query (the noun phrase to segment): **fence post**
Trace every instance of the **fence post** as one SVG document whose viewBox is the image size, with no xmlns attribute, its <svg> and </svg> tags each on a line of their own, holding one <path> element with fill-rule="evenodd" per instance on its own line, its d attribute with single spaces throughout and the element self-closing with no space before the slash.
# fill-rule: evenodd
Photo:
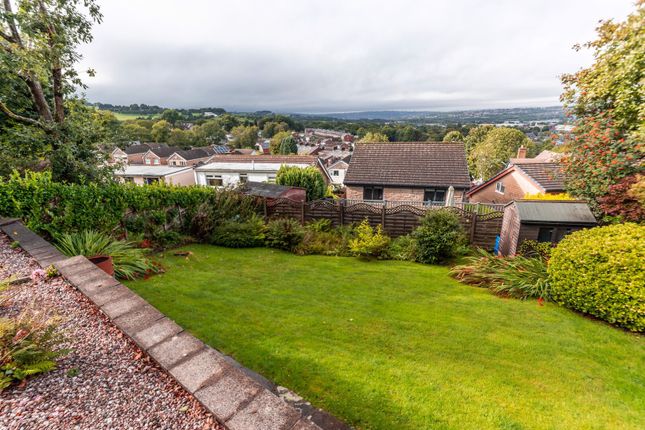
<svg viewBox="0 0 645 430">
<path fill-rule="evenodd" d="M 477 216 L 477 211 L 476 211 L 472 213 L 471 218 L 470 235 L 470 239 L 469 241 L 472 246 L 475 236 L 477 220 L 478 214 Z"/>
<path fill-rule="evenodd" d="M 342 200 L 341 199 L 338 203 L 339 207 L 339 221 L 341 226 L 345 225 L 344 224 L 345 212 L 345 202 Z"/>
<path fill-rule="evenodd" d="M 306 205 L 305 201 L 302 201 L 301 204 L 301 224 L 304 225 L 305 223 L 305 209 L 306 211 L 305 205 Z"/>
<path fill-rule="evenodd" d="M 384 231 L 385 229 L 386 211 L 387 201 L 383 200 L 383 205 L 381 217 L 381 225 Z"/>
<path fill-rule="evenodd" d="M 268 213 L 267 202 L 267 198 L 265 197 L 263 197 L 263 210 L 265 221 L 268 221 Z"/>
</svg>

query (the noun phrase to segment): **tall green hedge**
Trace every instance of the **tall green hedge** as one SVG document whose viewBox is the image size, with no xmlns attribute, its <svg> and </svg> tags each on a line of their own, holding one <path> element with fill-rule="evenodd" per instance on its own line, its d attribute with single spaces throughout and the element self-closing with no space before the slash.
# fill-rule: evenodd
<svg viewBox="0 0 645 430">
<path fill-rule="evenodd" d="M 138 186 L 133 184 L 66 184 L 53 181 L 50 173 L 36 173 L 30 172 L 23 176 L 15 174 L 7 178 L 0 178 L 0 216 L 21 218 L 34 231 L 52 236 L 62 233 L 87 230 L 98 230 L 108 232 L 118 228 L 127 213 L 135 213 L 176 207 L 184 209 L 188 218 L 194 215 L 201 203 L 211 199 L 214 190 L 204 187 L 183 187 L 163 185 Z"/>
<path fill-rule="evenodd" d="M 551 283 L 551 297 L 557 302 L 572 309 L 589 314 L 633 331 L 641 332 L 645 331 L 645 226 L 628 223 L 578 231 L 566 236 L 552 252 L 548 270 Z"/>
</svg>

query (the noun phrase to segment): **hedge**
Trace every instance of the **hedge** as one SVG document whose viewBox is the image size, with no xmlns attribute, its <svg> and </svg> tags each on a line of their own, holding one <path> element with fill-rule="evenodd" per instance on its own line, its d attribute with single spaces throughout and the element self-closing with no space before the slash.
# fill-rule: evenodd
<svg viewBox="0 0 645 430">
<path fill-rule="evenodd" d="M 173 208 L 185 209 L 186 217 L 192 216 L 200 205 L 215 193 L 212 189 L 204 187 L 183 187 L 160 184 L 147 186 L 114 183 L 108 184 L 70 184 L 54 182 L 49 172 L 41 173 L 27 172 L 24 177 L 14 174 L 7 178 L 0 178 L 0 216 L 21 218 L 27 226 L 36 232 L 53 236 L 62 233 L 89 230 L 97 230 L 109 232 L 119 227 L 126 214 Z"/>
<path fill-rule="evenodd" d="M 548 270 L 551 283 L 551 296 L 554 301 L 572 309 L 594 316 L 632 331 L 645 332 L 645 226 L 628 223 L 577 231 L 565 237 L 552 252 Z"/>
</svg>

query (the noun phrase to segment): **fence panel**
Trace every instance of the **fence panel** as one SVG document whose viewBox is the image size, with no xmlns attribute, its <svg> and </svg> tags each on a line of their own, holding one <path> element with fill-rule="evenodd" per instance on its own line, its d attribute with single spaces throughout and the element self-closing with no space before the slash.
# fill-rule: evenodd
<svg viewBox="0 0 645 430">
<path fill-rule="evenodd" d="M 410 233 L 420 225 L 421 218 L 430 210 L 447 209 L 457 214 L 471 244 L 483 248 L 490 249 L 494 247 L 496 237 L 501 231 L 503 212 L 501 211 L 502 205 L 494 205 L 459 203 L 448 207 L 441 205 L 427 205 L 422 202 L 380 202 L 341 200 L 337 201 L 327 200 L 319 200 L 305 203 L 282 198 L 263 201 L 265 215 L 267 219 L 286 217 L 294 218 L 303 223 L 319 219 L 329 219 L 334 226 L 357 224 L 367 218 L 371 226 L 382 225 L 384 231 L 391 237 L 396 237 Z"/>
</svg>

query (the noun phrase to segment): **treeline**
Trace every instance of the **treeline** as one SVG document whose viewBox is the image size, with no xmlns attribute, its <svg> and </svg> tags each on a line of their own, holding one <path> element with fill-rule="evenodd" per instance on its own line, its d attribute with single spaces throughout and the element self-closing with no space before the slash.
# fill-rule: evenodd
<svg viewBox="0 0 645 430">
<path fill-rule="evenodd" d="M 150 115 L 157 115 L 169 109 L 155 105 L 140 104 L 122 105 L 112 105 L 112 104 L 97 102 L 88 104 L 101 110 L 106 110 L 117 113 L 132 114 L 145 116 Z M 227 112 L 223 108 L 209 107 L 203 108 L 179 109 L 172 109 L 183 115 L 189 117 L 195 114 L 203 114 L 207 112 L 213 113 L 219 115 L 226 113 Z"/>
</svg>

